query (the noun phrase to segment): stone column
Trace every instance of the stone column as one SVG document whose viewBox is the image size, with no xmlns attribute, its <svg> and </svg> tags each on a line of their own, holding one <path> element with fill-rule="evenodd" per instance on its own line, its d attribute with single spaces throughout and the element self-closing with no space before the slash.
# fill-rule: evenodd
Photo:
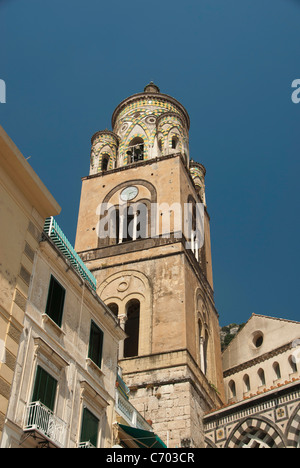
<svg viewBox="0 0 300 468">
<path fill-rule="evenodd" d="M 125 314 L 121 314 L 123 315 L 119 315 L 118 318 L 120 322 L 120 326 L 125 332 L 125 326 L 127 319 L 127 315 Z M 119 344 L 119 359 L 122 359 L 124 356 L 124 340 L 121 340 Z"/>
</svg>

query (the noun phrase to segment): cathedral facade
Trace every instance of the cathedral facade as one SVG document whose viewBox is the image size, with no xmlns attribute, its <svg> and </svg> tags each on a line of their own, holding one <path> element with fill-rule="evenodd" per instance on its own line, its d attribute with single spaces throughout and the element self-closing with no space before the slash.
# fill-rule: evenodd
<svg viewBox="0 0 300 468">
<path fill-rule="evenodd" d="M 97 293 L 118 319 L 127 336 L 119 351 L 119 364 L 123 379 L 130 390 L 130 400 L 146 420 L 150 420 L 154 431 L 171 447 L 204 447 L 203 414 L 224 403 L 224 395 L 218 315 L 214 302 L 209 220 L 205 197 L 205 167 L 189 158 L 189 115 L 183 106 L 174 98 L 162 93 L 156 85 L 149 83 L 142 93 L 132 95 L 119 104 L 112 115 L 112 130 L 98 131 L 91 140 L 90 174 L 83 178 L 75 248 L 97 281 Z"/>
</svg>

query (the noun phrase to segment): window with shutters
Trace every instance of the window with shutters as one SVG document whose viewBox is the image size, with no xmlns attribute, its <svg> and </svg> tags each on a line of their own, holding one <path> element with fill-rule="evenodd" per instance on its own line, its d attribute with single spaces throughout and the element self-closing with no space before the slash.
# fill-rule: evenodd
<svg viewBox="0 0 300 468">
<path fill-rule="evenodd" d="M 62 318 L 65 298 L 65 290 L 57 280 L 52 276 L 51 276 L 48 294 L 46 309 L 46 314 L 60 327 L 62 322 Z"/>
<path fill-rule="evenodd" d="M 53 412 L 55 402 L 57 386 L 57 380 L 54 378 L 40 366 L 37 366 L 37 368 L 34 387 L 32 397 L 32 402 L 39 401 L 45 405 L 49 409 Z"/>
<path fill-rule="evenodd" d="M 90 334 L 89 347 L 88 357 L 100 368 L 101 368 L 102 355 L 103 343 L 104 332 L 96 325 L 94 321 L 92 321 L 91 324 Z"/>
<path fill-rule="evenodd" d="M 81 429 L 80 444 L 82 447 L 84 443 L 87 448 L 91 444 L 92 446 L 97 447 L 99 427 L 99 419 L 95 416 L 86 408 L 84 408 L 83 411 L 82 424 Z"/>
</svg>

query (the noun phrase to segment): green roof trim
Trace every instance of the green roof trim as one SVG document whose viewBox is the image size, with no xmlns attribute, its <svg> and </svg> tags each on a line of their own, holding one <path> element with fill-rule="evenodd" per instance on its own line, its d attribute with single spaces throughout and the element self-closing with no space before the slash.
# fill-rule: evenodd
<svg viewBox="0 0 300 468">
<path fill-rule="evenodd" d="M 44 231 L 63 254 L 70 262 L 79 275 L 91 286 L 93 290 L 96 290 L 96 279 L 88 269 L 66 237 L 61 229 L 53 217 L 50 217 L 45 220 Z"/>
</svg>

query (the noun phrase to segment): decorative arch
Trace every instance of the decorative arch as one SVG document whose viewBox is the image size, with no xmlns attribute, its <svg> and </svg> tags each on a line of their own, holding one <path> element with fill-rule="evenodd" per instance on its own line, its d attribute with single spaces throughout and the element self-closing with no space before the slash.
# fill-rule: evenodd
<svg viewBox="0 0 300 468">
<path fill-rule="evenodd" d="M 107 304 L 108 307 L 115 316 L 118 317 L 118 313 L 119 307 L 117 303 L 118 302 L 111 302 Z"/>
<path fill-rule="evenodd" d="M 137 225 L 143 219 L 145 219 L 145 226 L 139 225 L 140 230 L 134 228 L 134 232 L 137 232 L 137 237 L 133 239 L 149 237 L 152 233 L 156 233 L 156 216 L 153 216 L 151 211 L 157 202 L 157 194 L 155 186 L 148 181 L 141 179 L 136 179 L 134 180 L 130 180 L 117 185 L 105 196 L 101 204 L 101 209 L 99 221 L 99 225 L 103 226 L 98 229 L 105 229 L 106 237 L 98 235 L 98 247 L 101 247 L 115 244 L 119 242 L 119 233 L 126 229 L 122 224 L 120 216 L 125 210 L 130 208 L 130 213 L 137 216 Z M 134 200 L 120 205 L 118 196 L 113 198 L 115 194 L 132 185 L 145 187 L 149 193 L 137 196 Z M 129 224 L 130 221 L 128 215 L 123 219 L 127 219 Z M 145 210 L 140 211 L 139 206 Z"/>
<path fill-rule="evenodd" d="M 198 288 L 195 293 L 195 322 L 197 333 L 197 357 L 200 368 L 203 373 L 207 375 L 208 365 L 208 360 L 210 343 L 209 315 L 207 301 L 205 296 L 200 288 Z"/>
<path fill-rule="evenodd" d="M 236 396 L 236 385 L 235 381 L 231 379 L 228 384 L 228 388 L 229 392 L 228 391 L 229 395 L 228 393 L 229 400 L 231 400 L 235 398 Z"/>
<path fill-rule="evenodd" d="M 145 137 L 142 137 L 144 136 L 140 134 L 136 134 L 128 141 L 126 151 L 127 164 L 144 160 L 145 155 L 147 148 L 145 145 Z"/>
<path fill-rule="evenodd" d="M 139 332 L 138 351 L 139 355 L 144 354 L 150 354 L 152 347 L 152 285 L 150 279 L 142 272 L 135 270 L 123 270 L 109 276 L 98 288 L 97 292 L 101 299 L 107 304 L 114 303 L 118 304 L 118 317 L 122 326 L 126 331 L 126 323 L 128 319 L 128 304 L 135 301 L 139 301 Z M 143 341 L 140 337 L 144 337 Z M 146 336 L 150 338 L 145 339 Z"/>
<path fill-rule="evenodd" d="M 128 159 L 126 154 L 124 154 L 129 143 L 133 139 L 137 137 L 143 139 L 144 143 L 144 159 L 148 159 L 148 147 L 150 139 L 150 135 L 149 130 L 146 124 L 142 122 L 140 118 L 134 118 L 130 123 L 128 128 L 123 137 L 119 149 L 119 154 L 122 155 L 123 153 L 123 164 L 128 164 Z"/>
<path fill-rule="evenodd" d="M 113 169 L 116 165 L 117 147 L 113 142 L 101 141 L 103 142 L 97 142 L 92 146 L 91 155 L 91 168 L 95 173 L 102 172 L 102 163 L 104 158 L 108 158 L 107 170 Z"/>
<path fill-rule="evenodd" d="M 209 314 L 209 307 L 207 298 L 203 291 L 199 288 L 198 287 L 195 293 L 195 300 L 197 315 L 205 324 L 208 331 L 209 331 L 209 325 L 210 321 Z"/>
<path fill-rule="evenodd" d="M 296 448 L 300 448 L 300 404 L 299 404 L 294 411 L 291 416 L 288 424 L 286 429 L 286 433 L 287 443 L 289 447 Z"/>
<path fill-rule="evenodd" d="M 251 384 L 249 374 L 245 374 L 243 377 L 244 392 L 247 393 L 249 392 L 251 388 Z"/>
<path fill-rule="evenodd" d="M 98 170 L 102 172 L 106 172 L 110 167 L 110 164 L 111 158 L 110 154 L 106 153 L 101 153 L 101 162 L 99 166 Z"/>
<path fill-rule="evenodd" d="M 169 150 L 173 150 L 172 151 L 176 150 L 176 152 L 182 152 L 183 146 L 183 134 L 181 129 L 177 126 L 174 126 L 169 129 L 168 134 L 168 140 Z M 174 148 L 173 142 L 175 138 L 176 144 Z"/>
<path fill-rule="evenodd" d="M 206 437 L 205 437 L 204 441 L 205 445 L 205 448 L 211 448 L 215 449 L 218 448 L 216 444 Z"/>
<path fill-rule="evenodd" d="M 151 203 L 156 203 L 157 201 L 157 193 L 156 189 L 154 185 L 148 181 L 143 179 L 132 179 L 117 185 L 109 192 L 107 194 L 104 198 L 102 203 L 104 204 L 109 203 L 110 200 L 115 193 L 121 190 L 127 186 L 136 185 L 142 185 L 146 187 L 149 191 L 151 196 Z"/>
<path fill-rule="evenodd" d="M 258 417 L 256 418 L 246 418 L 239 422 L 234 428 L 226 441 L 225 448 L 286 448 L 285 438 L 281 431 L 269 420 L 263 417 Z"/>
</svg>

